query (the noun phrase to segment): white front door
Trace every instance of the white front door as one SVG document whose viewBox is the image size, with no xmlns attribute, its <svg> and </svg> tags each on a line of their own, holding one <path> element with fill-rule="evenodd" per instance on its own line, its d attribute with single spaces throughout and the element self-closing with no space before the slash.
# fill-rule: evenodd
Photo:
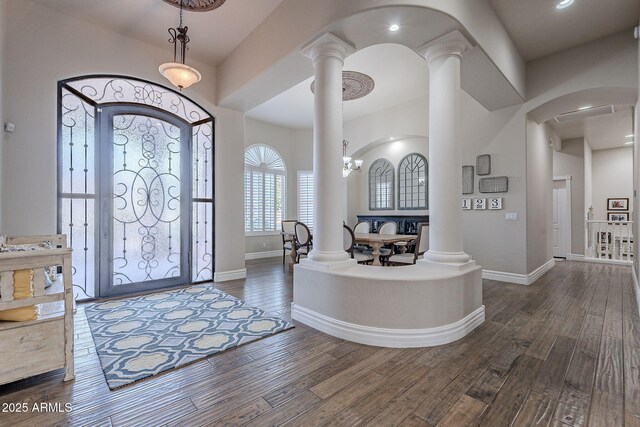
<svg viewBox="0 0 640 427">
<path fill-rule="evenodd" d="M 566 240 L 567 214 L 567 195 L 566 180 L 554 180 L 553 197 L 553 256 L 556 257 L 566 258 L 567 254 L 568 244 Z"/>
</svg>

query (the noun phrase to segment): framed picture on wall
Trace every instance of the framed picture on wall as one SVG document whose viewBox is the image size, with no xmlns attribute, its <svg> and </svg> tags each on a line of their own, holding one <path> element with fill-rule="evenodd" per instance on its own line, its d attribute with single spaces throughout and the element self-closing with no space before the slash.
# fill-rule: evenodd
<svg viewBox="0 0 640 427">
<path fill-rule="evenodd" d="M 629 209 L 629 198 L 608 198 L 607 201 L 607 210 L 612 211 L 612 210 L 621 211 L 628 211 Z"/>
<path fill-rule="evenodd" d="M 608 212 L 608 216 L 607 220 L 610 222 L 625 222 L 629 221 L 629 212 Z"/>
</svg>

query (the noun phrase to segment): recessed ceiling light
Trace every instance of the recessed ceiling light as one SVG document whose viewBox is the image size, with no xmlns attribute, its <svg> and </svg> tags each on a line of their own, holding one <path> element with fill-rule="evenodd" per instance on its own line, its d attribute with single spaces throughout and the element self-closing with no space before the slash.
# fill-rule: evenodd
<svg viewBox="0 0 640 427">
<path fill-rule="evenodd" d="M 562 0 L 556 5 L 556 9 L 560 9 L 559 10 L 566 8 L 570 6 L 574 3 L 574 0 Z"/>
<path fill-rule="evenodd" d="M 400 28 L 400 26 L 396 24 L 393 24 L 389 26 L 389 31 L 394 32 L 398 31 Z"/>
<path fill-rule="evenodd" d="M 578 111 L 579 110 L 585 110 L 593 107 L 591 105 L 588 105 L 586 106 L 579 107 Z"/>
</svg>

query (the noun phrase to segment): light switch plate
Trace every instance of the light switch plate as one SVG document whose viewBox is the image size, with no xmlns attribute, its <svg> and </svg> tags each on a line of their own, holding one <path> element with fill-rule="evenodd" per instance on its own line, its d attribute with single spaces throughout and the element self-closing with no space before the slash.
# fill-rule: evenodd
<svg viewBox="0 0 640 427">
<path fill-rule="evenodd" d="M 513 213 L 514 212 L 509 212 L 505 214 L 505 216 L 507 221 L 517 221 L 518 219 L 518 214 L 517 212 Z"/>
</svg>

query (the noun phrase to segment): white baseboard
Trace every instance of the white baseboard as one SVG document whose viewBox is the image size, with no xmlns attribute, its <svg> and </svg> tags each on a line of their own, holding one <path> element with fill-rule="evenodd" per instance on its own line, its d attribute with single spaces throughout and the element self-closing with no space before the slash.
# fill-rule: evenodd
<svg viewBox="0 0 640 427">
<path fill-rule="evenodd" d="M 635 266 L 633 266 L 632 269 L 633 282 L 634 284 L 636 297 L 639 313 L 640 311 L 640 286 L 637 275 Z"/>
<path fill-rule="evenodd" d="M 529 274 L 521 274 L 489 270 L 483 270 L 482 275 L 483 279 L 493 280 L 517 284 L 528 285 L 532 284 L 548 271 L 555 266 L 555 260 L 551 259 L 541 266 Z"/>
<path fill-rule="evenodd" d="M 258 252 L 246 253 L 245 256 L 245 260 L 253 260 L 260 259 L 277 257 L 281 257 L 282 255 L 282 250 L 274 250 L 270 251 L 266 251 Z"/>
<path fill-rule="evenodd" d="M 520 274 L 483 269 L 482 274 L 483 279 L 494 280 L 504 282 L 519 284 L 527 285 L 527 274 Z"/>
<path fill-rule="evenodd" d="M 528 274 L 528 281 L 527 285 L 534 283 L 537 280 L 541 277 L 548 271 L 555 267 L 555 259 L 551 259 L 542 265 L 532 272 Z"/>
<path fill-rule="evenodd" d="M 597 258 L 585 257 L 584 261 L 587 262 L 618 265 L 627 265 L 632 266 L 634 261 L 619 260 L 603 258 Z"/>
<path fill-rule="evenodd" d="M 214 282 L 221 282 L 246 278 L 246 267 L 245 269 L 233 270 L 232 271 L 216 272 L 214 274 Z"/>
<path fill-rule="evenodd" d="M 292 318 L 314 328 L 330 335 L 350 341 L 368 345 L 384 347 L 401 348 L 428 347 L 450 343 L 463 337 L 485 321 L 485 307 L 482 306 L 459 321 L 443 326 L 421 329 L 390 329 L 366 326 L 350 323 L 335 319 L 326 316 L 292 303 Z"/>
<path fill-rule="evenodd" d="M 573 261 L 584 262 L 585 260 L 585 256 L 581 254 L 568 254 L 567 259 L 568 260 Z"/>
</svg>

